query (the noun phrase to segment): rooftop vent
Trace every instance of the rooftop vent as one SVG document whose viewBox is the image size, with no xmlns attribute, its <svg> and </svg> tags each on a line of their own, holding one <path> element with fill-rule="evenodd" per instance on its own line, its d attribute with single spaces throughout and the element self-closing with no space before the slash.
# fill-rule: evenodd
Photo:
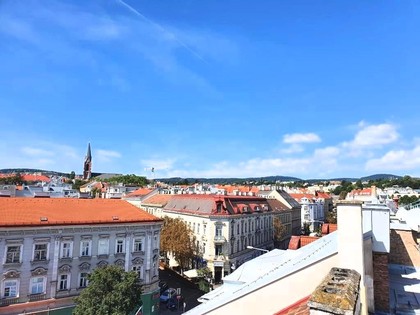
<svg viewBox="0 0 420 315">
<path fill-rule="evenodd" d="M 112 220 L 114 221 L 118 221 L 119 219 L 119 217 L 117 216 L 112 216 Z"/>
<path fill-rule="evenodd" d="M 48 222 L 48 218 L 46 217 L 40 217 L 40 221 L 43 222 Z"/>
</svg>

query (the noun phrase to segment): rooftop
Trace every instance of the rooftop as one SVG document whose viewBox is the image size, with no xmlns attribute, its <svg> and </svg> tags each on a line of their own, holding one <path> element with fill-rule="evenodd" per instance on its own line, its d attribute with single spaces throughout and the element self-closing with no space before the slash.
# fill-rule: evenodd
<svg viewBox="0 0 420 315">
<path fill-rule="evenodd" d="M 118 223 L 162 221 L 160 219 L 122 200 L 100 199 L 45 198 L 0 198 L 0 227 L 37 226 L 62 225 L 97 224 L 109 223 L 113 224 Z"/>
</svg>

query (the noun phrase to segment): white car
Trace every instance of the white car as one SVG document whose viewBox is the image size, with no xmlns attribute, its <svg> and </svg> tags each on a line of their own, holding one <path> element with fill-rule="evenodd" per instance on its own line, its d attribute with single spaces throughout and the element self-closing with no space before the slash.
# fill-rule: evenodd
<svg viewBox="0 0 420 315">
<path fill-rule="evenodd" d="M 172 296 L 176 295 L 176 289 L 172 288 L 170 288 L 166 290 L 160 295 L 160 302 L 166 303 Z"/>
</svg>

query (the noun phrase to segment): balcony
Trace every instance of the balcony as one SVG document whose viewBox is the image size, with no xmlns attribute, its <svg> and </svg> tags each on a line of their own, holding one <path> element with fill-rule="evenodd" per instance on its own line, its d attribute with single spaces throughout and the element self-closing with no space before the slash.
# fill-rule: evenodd
<svg viewBox="0 0 420 315">
<path fill-rule="evenodd" d="M 42 293 L 38 294 L 30 294 L 28 295 L 29 301 L 38 301 L 46 299 L 46 295 L 45 293 Z"/>
<path fill-rule="evenodd" d="M 13 304 L 15 304 L 19 303 L 19 297 L 14 297 L 12 298 L 4 298 L 0 299 L 0 306 L 5 306 Z"/>
<path fill-rule="evenodd" d="M 225 237 L 220 235 L 216 235 L 214 238 L 214 243 L 220 244 L 226 242 L 226 241 Z"/>
</svg>

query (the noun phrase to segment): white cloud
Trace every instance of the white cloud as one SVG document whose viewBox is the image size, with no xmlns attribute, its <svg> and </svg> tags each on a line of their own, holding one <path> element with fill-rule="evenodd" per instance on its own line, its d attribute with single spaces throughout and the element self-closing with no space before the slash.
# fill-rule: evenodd
<svg viewBox="0 0 420 315">
<path fill-rule="evenodd" d="M 120 158 L 122 156 L 119 152 L 110 150 L 97 149 L 93 155 L 93 158 L 96 158 L 98 161 L 103 162 L 109 162 L 116 158 Z"/>
<path fill-rule="evenodd" d="M 22 149 L 21 147 L 21 152 L 29 156 L 50 156 L 54 155 L 54 152 L 47 150 L 38 148 L 30 147 L 23 147 Z"/>
<path fill-rule="evenodd" d="M 365 169 L 368 171 L 398 170 L 414 170 L 419 168 L 420 162 L 420 145 L 416 145 L 412 150 L 392 150 L 385 153 L 382 157 L 368 160 L 365 165 Z"/>
<path fill-rule="evenodd" d="M 313 143 L 320 142 L 321 140 L 319 136 L 317 134 L 313 133 L 296 133 L 292 134 L 288 134 L 284 135 L 283 140 L 284 143 L 288 143 L 292 144 L 297 143 Z"/>
<path fill-rule="evenodd" d="M 397 127 L 394 125 L 385 123 L 376 125 L 366 125 L 362 121 L 359 125 L 360 129 L 355 136 L 353 141 L 349 143 L 349 146 L 356 148 L 359 147 L 376 147 L 395 142 L 398 139 L 399 135 L 397 131 Z"/>
</svg>

